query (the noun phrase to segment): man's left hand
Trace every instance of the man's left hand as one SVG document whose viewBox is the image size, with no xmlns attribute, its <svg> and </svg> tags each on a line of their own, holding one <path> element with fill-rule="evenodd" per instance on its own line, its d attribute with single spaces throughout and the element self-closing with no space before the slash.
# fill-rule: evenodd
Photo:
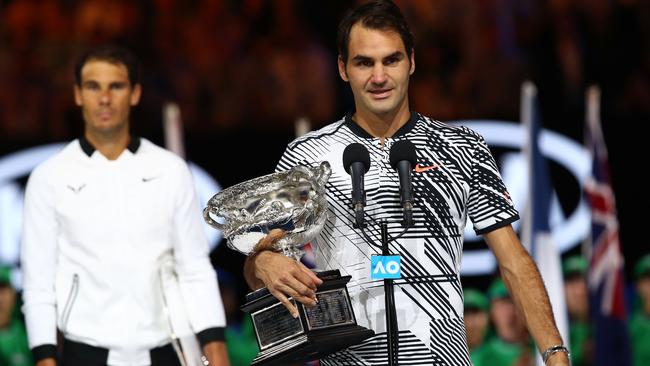
<svg viewBox="0 0 650 366">
<path fill-rule="evenodd" d="M 213 341 L 205 344 L 203 348 L 204 355 L 205 355 L 208 361 L 210 366 L 231 366 L 227 355 L 227 351 L 226 347 L 225 342 L 221 341 Z"/>
</svg>

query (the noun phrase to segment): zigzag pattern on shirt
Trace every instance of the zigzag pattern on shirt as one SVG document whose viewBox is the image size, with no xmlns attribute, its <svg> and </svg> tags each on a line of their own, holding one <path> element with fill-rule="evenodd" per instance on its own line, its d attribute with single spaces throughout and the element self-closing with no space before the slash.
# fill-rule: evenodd
<svg viewBox="0 0 650 366">
<path fill-rule="evenodd" d="M 388 366 L 387 353 L 387 337 L 386 333 L 380 333 L 374 337 L 358 345 L 352 346 L 345 350 L 329 356 L 321 361 L 322 366 L 347 366 L 370 365 L 376 366 L 383 365 Z M 436 362 L 437 357 L 409 331 L 400 331 L 398 335 L 399 346 L 397 365 L 444 365 Z"/>
</svg>

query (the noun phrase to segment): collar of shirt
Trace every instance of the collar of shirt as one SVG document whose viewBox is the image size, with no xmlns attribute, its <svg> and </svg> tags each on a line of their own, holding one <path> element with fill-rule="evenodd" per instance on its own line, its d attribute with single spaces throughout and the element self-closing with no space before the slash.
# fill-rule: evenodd
<svg viewBox="0 0 650 366">
<path fill-rule="evenodd" d="M 84 136 L 80 136 L 79 141 L 80 145 L 83 151 L 88 157 L 92 157 L 92 156 L 96 149 Z M 127 148 L 132 154 L 135 154 L 138 150 L 141 144 L 141 140 L 140 137 L 131 135 L 130 142 Z"/>
<path fill-rule="evenodd" d="M 345 125 L 354 133 L 361 138 L 374 139 L 375 137 L 371 135 L 365 130 L 356 123 L 352 118 L 354 112 L 349 112 L 345 117 Z M 418 119 L 418 113 L 412 111 L 409 120 L 389 138 L 394 138 L 399 137 L 408 133 L 414 128 Z"/>
</svg>

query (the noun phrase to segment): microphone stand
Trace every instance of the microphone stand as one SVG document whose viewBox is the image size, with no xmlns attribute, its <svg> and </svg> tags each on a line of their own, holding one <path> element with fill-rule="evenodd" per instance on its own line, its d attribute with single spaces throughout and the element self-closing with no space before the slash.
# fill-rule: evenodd
<svg viewBox="0 0 650 366">
<path fill-rule="evenodd" d="M 385 303 L 386 310 L 385 315 L 387 335 L 388 361 L 388 366 L 396 366 L 398 362 L 398 328 L 395 303 L 393 279 L 384 279 Z M 388 243 L 392 240 L 396 240 L 406 233 L 409 226 L 405 226 L 405 228 L 400 234 L 393 238 L 389 238 L 388 231 L 388 225 L 385 219 L 380 221 L 381 244 L 382 256 L 390 255 Z M 354 224 L 353 228 L 359 228 L 365 239 L 370 245 L 377 246 L 367 234 L 364 229 L 367 225 L 366 224 L 360 225 Z"/>
<path fill-rule="evenodd" d="M 387 336 L 388 356 L 388 362 L 389 366 L 397 365 L 398 355 L 398 327 L 396 315 L 395 299 L 394 294 L 393 279 L 384 279 L 386 318 Z M 382 248 L 382 255 L 386 256 L 390 254 L 388 243 L 388 228 L 386 220 L 382 220 L 380 223 Z"/>
</svg>

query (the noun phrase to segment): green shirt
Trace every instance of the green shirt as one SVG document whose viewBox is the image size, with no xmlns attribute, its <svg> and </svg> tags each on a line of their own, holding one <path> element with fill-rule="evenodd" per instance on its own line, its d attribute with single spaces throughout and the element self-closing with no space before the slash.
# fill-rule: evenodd
<svg viewBox="0 0 650 366">
<path fill-rule="evenodd" d="M 0 365 L 5 366 L 29 366 L 33 365 L 31 353 L 28 345 L 26 332 L 23 322 L 19 319 L 13 319 L 8 327 L 4 329 L 0 329 Z"/>
<path fill-rule="evenodd" d="M 230 326 L 225 329 L 225 336 L 228 355 L 231 365 L 232 366 L 248 366 L 258 353 L 259 349 L 255 336 L 252 322 L 249 315 L 244 317 L 239 328 Z"/>
<path fill-rule="evenodd" d="M 528 352 L 531 359 L 534 357 L 534 345 L 531 341 L 527 344 L 515 343 L 507 343 L 496 336 L 485 343 L 482 350 L 476 356 L 476 360 L 472 359 L 476 366 L 510 366 L 514 364 L 524 355 L 523 352 Z"/>
<path fill-rule="evenodd" d="M 471 361 L 474 366 L 488 366 L 484 364 L 482 362 L 483 355 L 485 352 L 486 347 L 485 344 L 481 344 L 480 346 L 473 349 L 470 349 L 470 355 Z"/>
<path fill-rule="evenodd" d="M 633 362 L 634 366 L 645 366 L 650 365 L 650 315 L 646 314 L 641 310 L 637 310 L 633 315 L 630 322 L 631 340 L 632 344 Z"/>
<path fill-rule="evenodd" d="M 571 322 L 569 332 L 571 358 L 573 366 L 578 366 L 591 365 L 592 356 L 589 354 L 591 351 L 590 343 L 592 342 L 592 333 L 591 326 L 588 322 L 575 321 Z"/>
</svg>

